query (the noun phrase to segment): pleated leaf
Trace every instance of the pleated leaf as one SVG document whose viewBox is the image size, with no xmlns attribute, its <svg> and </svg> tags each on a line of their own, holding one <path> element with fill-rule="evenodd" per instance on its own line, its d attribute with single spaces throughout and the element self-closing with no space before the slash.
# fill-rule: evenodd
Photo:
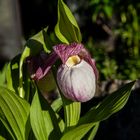
<svg viewBox="0 0 140 140">
<path fill-rule="evenodd" d="M 122 109 L 127 102 L 130 95 L 132 86 L 134 85 L 135 81 L 134 81 L 132 82 L 131 82 L 125 85 L 121 88 L 110 95 L 103 100 L 97 108 L 94 108 L 89 111 L 86 115 L 81 118 L 80 123 L 80 124 L 84 123 L 88 123 L 102 121 L 106 119 L 112 115 L 113 114 Z"/>
<path fill-rule="evenodd" d="M 70 130 L 63 135 L 61 139 L 62 140 L 79 140 L 83 138 L 86 134 L 95 124 L 91 123 L 87 124 L 84 124 L 76 127 L 71 130 Z"/>
<path fill-rule="evenodd" d="M 33 99 L 30 110 L 30 120 L 32 129 L 35 136 L 37 140 L 47 140 L 48 138 L 48 133 L 50 132 L 47 132 L 48 127 L 49 127 L 51 132 L 52 127 L 53 126 L 49 124 L 47 125 L 46 126 L 46 122 L 44 118 L 45 115 L 48 119 L 47 115 L 48 116 L 50 115 L 47 113 L 43 113 L 41 107 L 39 100 L 38 93 L 36 92 Z M 50 120 L 50 117 L 49 118 Z"/>
<path fill-rule="evenodd" d="M 69 127 L 75 126 L 78 122 L 80 117 L 81 107 L 81 103 L 80 102 L 76 102 L 68 101 L 64 103 L 64 109 L 65 117 L 66 125 L 67 129 Z"/>
<path fill-rule="evenodd" d="M 0 87 L 0 119 L 13 138 L 13 139 L 22 140 L 26 140 L 28 136 L 29 132 L 30 124 L 28 123 L 27 122 L 28 119 L 30 106 L 26 101 L 19 97 L 12 91 L 3 87 Z"/>
<path fill-rule="evenodd" d="M 33 131 L 34 134 L 37 140 L 45 140 L 50 139 L 48 140 L 55 139 L 59 139 L 61 134 L 64 130 L 64 123 L 62 119 L 60 118 L 58 114 L 55 114 L 55 113 L 51 107 L 41 95 L 39 96 L 38 97 L 38 93 L 36 92 L 33 99 L 30 111 L 30 120 Z M 43 111 L 42 109 L 43 106 Z"/>
</svg>

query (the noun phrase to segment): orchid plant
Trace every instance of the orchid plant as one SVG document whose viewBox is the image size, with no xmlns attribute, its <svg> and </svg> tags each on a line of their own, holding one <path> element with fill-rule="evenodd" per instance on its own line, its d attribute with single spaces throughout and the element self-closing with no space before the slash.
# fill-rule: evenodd
<svg viewBox="0 0 140 140">
<path fill-rule="evenodd" d="M 81 116 L 82 109 L 81 105 L 83 102 L 87 102 L 92 99 L 94 102 L 94 97 L 97 90 L 97 86 L 99 78 L 99 71 L 96 67 L 95 61 L 82 43 L 82 38 L 80 30 L 76 21 L 70 10 L 62 0 L 58 0 L 58 20 L 53 33 L 49 33 L 47 27 L 29 39 L 26 43 L 23 53 L 13 58 L 6 68 L 6 82 L 0 88 L 0 139 L 27 140 L 48 140 L 46 139 L 53 140 L 76 140 L 85 139 L 90 140 L 94 139 L 96 133 L 100 122 L 106 119 L 123 108 L 127 101 L 131 92 L 131 89 L 135 82 L 134 81 L 127 84 L 102 100 L 95 106 L 94 105 Z M 47 97 L 53 95 L 54 89 L 57 94 L 57 98 L 55 98 L 50 102 Z"/>
</svg>

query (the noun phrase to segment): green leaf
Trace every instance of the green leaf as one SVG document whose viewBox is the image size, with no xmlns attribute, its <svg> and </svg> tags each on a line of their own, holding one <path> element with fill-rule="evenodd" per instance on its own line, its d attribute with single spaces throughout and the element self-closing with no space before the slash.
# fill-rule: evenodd
<svg viewBox="0 0 140 140">
<path fill-rule="evenodd" d="M 0 85 L 3 86 L 7 83 L 5 83 L 6 79 L 6 72 L 7 64 L 5 64 L 3 68 L 0 72 Z"/>
<path fill-rule="evenodd" d="M 9 133 L 5 126 L 3 124 L 1 120 L 1 118 L 0 120 L 0 136 L 2 137 L 6 140 L 6 139 L 9 140 L 13 140 L 14 138 L 14 136 L 15 135 L 11 134 L 9 134 Z M 4 118 L 4 116 L 1 116 L 1 111 L 0 113 L 0 118 L 2 117 L 2 118 L 6 120 L 6 118 Z M 10 135 L 13 135 L 13 136 L 12 136 Z M 10 131 L 11 131 L 11 130 L 10 129 Z"/>
<path fill-rule="evenodd" d="M 80 117 L 81 109 L 81 103 L 79 102 L 74 102 L 70 100 L 69 100 L 62 95 L 64 94 L 61 94 L 62 100 L 63 101 L 64 115 L 66 127 L 66 129 L 70 129 L 68 128 L 75 126 L 78 122 Z"/>
<path fill-rule="evenodd" d="M 6 78 L 6 82 L 7 88 L 13 91 L 14 91 L 13 84 L 14 81 L 12 81 L 11 70 L 10 63 L 8 63 L 6 71 L 6 76 L 5 74 Z M 17 93 L 18 93 L 18 92 L 17 91 Z"/>
<path fill-rule="evenodd" d="M 54 101 L 53 102 L 51 105 L 51 106 L 54 111 L 54 112 L 58 112 L 62 107 L 63 103 L 61 98 L 59 98 Z"/>
<path fill-rule="evenodd" d="M 21 55 L 20 54 L 16 56 L 9 62 L 8 66 L 7 64 L 6 75 L 6 84 L 8 88 L 9 89 L 13 91 L 17 94 L 20 95 L 19 88 L 20 90 L 19 77 L 19 63 Z M 26 65 L 24 65 L 22 69 L 23 69 L 24 73 L 23 74 L 23 80 L 22 78 L 23 82 L 23 92 L 26 93 L 26 98 L 28 101 L 30 90 L 30 79 L 28 74 Z"/>
<path fill-rule="evenodd" d="M 47 35 L 48 27 L 45 28 L 38 33 L 32 37 L 30 37 L 32 38 L 28 40 L 26 44 L 32 51 L 33 52 L 30 52 L 34 54 L 39 52 L 37 51 L 43 48 L 46 53 L 50 53 L 51 45 L 50 47 L 51 43 L 50 45 L 51 42 L 48 42 L 51 40 L 47 39 L 50 37 Z M 36 50 L 35 48 L 36 46 Z"/>
<path fill-rule="evenodd" d="M 81 42 L 82 38 L 81 35 L 80 30 L 76 21 L 70 10 L 67 6 L 63 1 L 64 0 L 58 0 L 58 19 L 57 23 L 55 27 L 55 31 L 56 35 L 61 42 L 68 44 L 72 42 Z"/>
<path fill-rule="evenodd" d="M 30 54 L 30 48 L 26 47 L 25 48 L 22 54 L 20 59 L 19 70 L 19 96 L 23 98 L 25 97 L 25 94 L 23 86 L 23 65 L 24 61 Z"/>
<path fill-rule="evenodd" d="M 54 111 L 50 104 L 45 100 L 43 96 L 41 96 L 41 92 L 39 95 L 42 109 L 48 111 L 49 114 L 51 118 L 51 122 L 52 122 L 54 128 L 52 132 L 50 133 L 49 138 L 52 139 L 59 139 L 61 136 L 61 132 L 63 132 L 64 128 L 64 122 L 62 118 L 61 120 L 61 117 L 55 112 Z"/>
<path fill-rule="evenodd" d="M 3 87 L 0 87 L 0 119 L 13 138 L 13 139 L 22 140 L 26 140 L 28 136 L 29 132 L 30 125 L 31 124 L 27 123 L 29 114 L 29 110 L 30 106 L 26 101 L 16 95 L 14 92 Z"/>
<path fill-rule="evenodd" d="M 113 114 L 122 109 L 127 102 L 128 99 L 131 92 L 131 89 L 135 82 L 134 80 L 133 82 L 131 82 L 125 85 L 121 88 L 113 93 L 107 97 L 95 108 L 95 107 L 88 112 L 82 117 L 81 118 L 79 122 L 79 124 L 89 123 L 93 122 L 92 123 L 105 120 L 106 119 L 112 115 Z"/>
<path fill-rule="evenodd" d="M 61 132 L 63 133 L 65 129 L 65 124 L 62 118 L 57 114 L 56 115 L 58 124 Z"/>
<path fill-rule="evenodd" d="M 19 66 L 20 56 L 22 55 L 18 55 L 14 57 L 8 64 L 6 71 L 6 80 L 8 89 L 9 89 L 13 91 L 17 94 L 20 92 L 18 91 L 19 85 Z"/>
<path fill-rule="evenodd" d="M 55 139 L 59 137 L 57 136 L 56 138 L 57 133 L 52 132 L 55 131 L 54 130 L 54 127 L 52 121 L 53 121 L 51 117 L 51 116 L 48 111 L 43 111 L 43 115 L 45 122 L 45 124 L 47 128 L 48 134 L 52 136 L 49 136 L 49 139 Z M 58 121 L 59 125 L 58 123 L 59 126 L 62 133 L 64 130 L 65 125 L 63 120 L 62 120 L 58 114 L 56 114 L 57 120 L 59 120 L 59 123 Z M 51 133 L 53 133 L 54 136 L 51 135 Z"/>
<path fill-rule="evenodd" d="M 30 113 L 30 118 L 33 131 L 37 139 L 41 140 L 46 139 L 59 139 L 61 135 L 61 131 L 62 133 L 64 129 L 64 123 L 62 119 L 56 114 L 47 102 L 41 95 L 41 92 L 39 97 L 38 98 L 38 93 L 36 92 L 33 99 L 31 108 Z"/>
<path fill-rule="evenodd" d="M 5 116 L 4 117 L 4 112 L 3 114 L 2 110 L 0 110 L 0 119 L 2 123 L 5 127 L 5 128 L 9 133 L 14 140 L 15 140 L 15 139 L 16 135 L 15 137 L 14 133 L 11 128 Z M 1 130 L 3 130 L 2 133 L 3 135 L 4 131 L 3 133 L 4 129 Z M 1 108 L 0 107 L 0 109 L 1 109 Z"/>
<path fill-rule="evenodd" d="M 98 130 L 99 126 L 99 122 L 98 121 L 92 129 L 88 137 L 88 140 L 93 140 Z"/>
<path fill-rule="evenodd" d="M 65 133 L 64 134 L 61 139 L 62 140 L 68 140 L 66 139 L 71 140 L 79 140 L 83 138 L 86 134 L 94 125 L 95 124 L 91 123 L 87 124 L 89 123 L 85 124 L 75 127 L 71 130 L 70 130 Z"/>
<path fill-rule="evenodd" d="M 50 53 L 50 50 L 52 50 L 52 46 L 57 45 L 55 44 L 60 44 L 61 43 L 56 36 L 54 32 L 53 32 L 49 34 L 48 34 L 47 30 L 48 32 L 48 27 L 47 29 L 43 29 L 42 31 L 44 38 L 44 42 L 46 46 L 45 48 L 44 46 L 44 51 L 45 49 L 46 53 Z"/>
<path fill-rule="evenodd" d="M 49 138 L 49 134 L 53 131 L 54 128 L 52 122 L 51 117 L 48 111 L 41 111 L 45 122 L 44 126 L 45 124 L 45 128 L 46 127 L 48 128 L 46 129 L 48 134 L 48 138 Z"/>
<path fill-rule="evenodd" d="M 67 129 L 69 127 L 75 126 L 78 122 L 80 117 L 81 107 L 81 103 L 80 102 L 76 102 L 70 101 L 65 99 L 64 104 L 64 109 L 65 117 L 66 125 Z"/>
<path fill-rule="evenodd" d="M 49 124 L 45 125 L 46 123 L 44 119 L 44 116 L 49 115 L 48 113 L 46 114 L 42 112 L 39 100 L 38 93 L 36 92 L 33 99 L 30 110 L 30 118 L 31 126 L 33 130 L 35 136 L 37 140 L 47 140 L 48 138 L 48 133 L 50 132 L 47 132 L 48 128 L 46 127 L 49 127 L 51 132 L 52 128 L 52 125 Z"/>
</svg>

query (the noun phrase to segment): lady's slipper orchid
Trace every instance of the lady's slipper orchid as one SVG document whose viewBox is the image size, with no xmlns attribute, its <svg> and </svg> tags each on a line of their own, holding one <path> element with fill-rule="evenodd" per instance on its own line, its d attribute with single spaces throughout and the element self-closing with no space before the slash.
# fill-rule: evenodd
<svg viewBox="0 0 140 140">
<path fill-rule="evenodd" d="M 60 58 L 62 62 L 62 63 L 58 69 L 57 74 L 57 82 L 60 89 L 66 98 L 67 98 L 74 101 L 85 102 L 89 100 L 94 97 L 96 89 L 96 85 L 98 76 L 98 72 L 95 65 L 95 61 L 93 60 L 88 52 L 81 43 L 73 43 L 69 45 L 64 44 L 60 44 L 53 47 L 54 51 L 52 53 L 49 57 L 43 56 L 44 57 L 43 61 L 39 64 L 37 69 L 34 71 L 36 71 L 33 75 L 34 79 L 38 80 L 44 77 L 48 72 L 51 68 L 51 67 L 55 62 L 56 60 Z"/>
<path fill-rule="evenodd" d="M 89 54 L 85 49 L 82 44 L 73 43 L 69 45 L 61 45 L 61 44 L 54 47 L 54 50 L 58 55 L 62 61 L 63 63 L 59 68 L 57 72 L 57 80 L 59 87 L 66 98 L 70 99 L 74 101 L 85 102 L 91 99 L 95 95 L 96 87 L 97 75 L 98 77 L 97 71 L 94 60 L 92 60 Z"/>
</svg>

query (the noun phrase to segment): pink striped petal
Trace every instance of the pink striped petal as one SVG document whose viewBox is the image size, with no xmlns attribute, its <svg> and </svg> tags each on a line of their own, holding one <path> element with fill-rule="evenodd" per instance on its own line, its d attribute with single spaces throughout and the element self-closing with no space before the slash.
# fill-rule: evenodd
<svg viewBox="0 0 140 140">
<path fill-rule="evenodd" d="M 60 44 L 53 47 L 53 48 L 56 53 L 60 58 L 63 63 L 64 65 L 65 63 L 69 57 L 75 55 L 79 54 L 82 49 L 84 48 L 82 44 L 74 43 L 73 43 L 69 45 L 64 44 Z"/>
</svg>

